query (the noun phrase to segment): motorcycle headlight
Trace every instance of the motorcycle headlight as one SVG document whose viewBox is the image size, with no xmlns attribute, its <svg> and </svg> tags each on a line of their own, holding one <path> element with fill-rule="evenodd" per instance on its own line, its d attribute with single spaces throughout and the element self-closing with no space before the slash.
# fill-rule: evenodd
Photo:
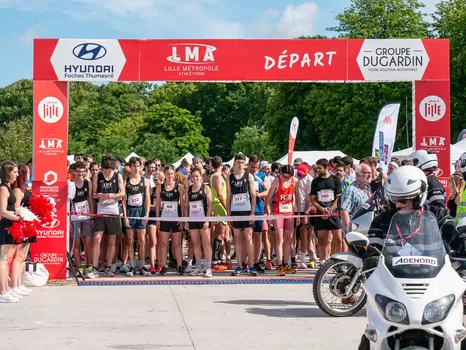
<svg viewBox="0 0 466 350">
<path fill-rule="evenodd" d="M 399 302 L 391 299 L 382 295 L 376 294 L 375 299 L 380 311 L 386 320 L 394 323 L 405 324 L 409 324 L 409 318 L 406 306 Z"/>
<path fill-rule="evenodd" d="M 438 323 L 444 320 L 447 316 L 455 300 L 455 296 L 452 294 L 450 294 L 427 304 L 424 310 L 422 324 Z"/>
</svg>

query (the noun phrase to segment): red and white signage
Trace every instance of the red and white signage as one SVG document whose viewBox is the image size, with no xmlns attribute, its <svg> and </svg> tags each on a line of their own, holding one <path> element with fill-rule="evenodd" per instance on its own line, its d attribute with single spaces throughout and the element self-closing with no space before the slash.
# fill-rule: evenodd
<svg viewBox="0 0 466 350">
<path fill-rule="evenodd" d="M 174 81 L 211 81 L 215 80 L 230 81 L 241 81 L 243 76 L 242 40 L 148 40 L 146 41 L 141 41 L 140 50 L 140 80 L 163 81 L 169 80 Z"/>
<path fill-rule="evenodd" d="M 438 176 L 449 176 L 451 164 L 450 157 L 450 85 L 449 81 L 417 81 L 415 84 L 415 125 L 416 149 L 426 149 L 437 153 L 439 161 L 439 169 Z"/>
<path fill-rule="evenodd" d="M 107 39 L 34 39 L 34 145 L 33 192 L 52 195 L 57 201 L 56 222 L 42 230 L 38 242 L 32 246 L 32 260 L 46 263 L 53 278 L 65 278 L 66 258 L 67 159 L 68 145 L 68 81 L 216 81 L 239 82 L 243 81 L 364 82 L 416 81 L 415 120 L 416 149 L 432 149 L 439 154 L 439 175 L 448 176 L 450 167 L 450 150 L 449 39 L 340 39 L 270 40 L 216 39 L 125 40 Z M 295 138 L 292 125 L 289 147 L 289 155 L 293 153 Z"/>
<path fill-rule="evenodd" d="M 66 82 L 34 81 L 34 140 L 33 149 L 34 153 L 33 162 L 33 192 L 39 194 L 50 196 L 54 198 L 56 202 L 55 220 L 47 226 L 40 229 L 37 243 L 31 244 L 31 261 L 44 263 L 50 274 L 50 279 L 64 279 L 66 275 L 67 213 L 67 160 L 68 138 L 68 86 Z"/>
</svg>

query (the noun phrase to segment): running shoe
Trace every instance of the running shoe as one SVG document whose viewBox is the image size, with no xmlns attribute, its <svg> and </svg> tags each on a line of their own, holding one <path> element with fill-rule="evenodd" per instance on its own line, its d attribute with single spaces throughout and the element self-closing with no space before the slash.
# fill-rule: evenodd
<svg viewBox="0 0 466 350">
<path fill-rule="evenodd" d="M 156 268 L 156 272 L 160 274 L 161 274 L 161 273 L 163 269 L 162 265 L 157 265 Z"/>
<path fill-rule="evenodd" d="M 9 291 L 1 295 L 0 296 L 0 303 L 18 303 L 20 299 L 13 296 L 10 291 Z"/>
<path fill-rule="evenodd" d="M 161 267 L 160 274 L 161 275 L 166 275 L 167 273 L 167 267 L 163 266 L 165 267 Z"/>
<path fill-rule="evenodd" d="M 267 260 L 265 263 L 265 269 L 268 270 L 272 270 L 273 266 L 270 260 Z"/>
<path fill-rule="evenodd" d="M 94 269 L 89 273 L 88 274 L 88 278 L 92 279 L 99 278 L 99 274 L 97 270 L 95 269 Z"/>
<path fill-rule="evenodd" d="M 196 268 L 190 272 L 190 275 L 193 276 L 200 276 L 202 273 L 202 269 L 199 267 Z"/>
<path fill-rule="evenodd" d="M 307 269 L 307 265 L 304 263 L 299 263 L 297 266 L 298 269 Z"/>
<path fill-rule="evenodd" d="M 204 276 L 205 277 L 212 277 L 212 272 L 211 268 L 208 268 L 205 273 Z"/>
<path fill-rule="evenodd" d="M 151 276 L 151 272 L 145 267 L 142 267 L 139 272 L 140 275 L 143 276 Z"/>
<path fill-rule="evenodd" d="M 131 266 L 130 265 L 129 270 L 126 274 L 126 276 L 131 277 L 135 276 L 134 275 L 134 268 L 135 267 Z"/>
<path fill-rule="evenodd" d="M 258 276 L 258 273 L 255 267 L 250 267 L 249 272 L 250 275 L 253 276 Z"/>
<path fill-rule="evenodd" d="M 192 271 L 192 265 L 188 265 L 184 271 L 187 273 L 191 273 Z"/>
<path fill-rule="evenodd" d="M 243 272 L 243 268 L 239 267 L 237 267 L 234 271 L 233 273 L 232 271 L 232 276 L 240 276 Z"/>
<path fill-rule="evenodd" d="M 105 274 L 108 278 L 109 277 L 115 277 L 115 274 L 111 267 L 108 267 L 107 269 L 106 267 Z"/>
<path fill-rule="evenodd" d="M 154 266 L 150 266 L 150 273 L 152 274 L 156 274 L 156 267 Z"/>
<path fill-rule="evenodd" d="M 125 264 L 121 266 L 120 271 L 123 274 L 127 274 L 125 273 L 129 272 L 130 268 L 130 265 L 126 264 Z"/>
<path fill-rule="evenodd" d="M 296 273 L 296 269 L 294 267 L 286 265 L 284 268 L 286 273 L 289 274 L 294 274 Z"/>
<path fill-rule="evenodd" d="M 307 266 L 309 267 L 307 268 L 314 268 L 316 265 L 316 260 L 312 259 L 310 260 L 309 261 Z"/>
<path fill-rule="evenodd" d="M 254 264 L 254 269 L 259 273 L 265 273 L 265 271 L 263 267 L 262 268 L 261 264 L 257 263 Z"/>
<path fill-rule="evenodd" d="M 276 271 L 277 271 L 277 275 L 280 276 L 285 276 L 286 272 L 286 270 L 283 266 L 279 266 Z"/>
<path fill-rule="evenodd" d="M 29 293 L 32 293 L 33 291 L 33 290 L 28 288 L 24 285 L 19 286 L 21 287 L 17 287 Z"/>
<path fill-rule="evenodd" d="M 177 268 L 177 272 L 179 275 L 183 275 L 184 274 L 184 270 L 182 266 L 178 266 Z"/>
</svg>

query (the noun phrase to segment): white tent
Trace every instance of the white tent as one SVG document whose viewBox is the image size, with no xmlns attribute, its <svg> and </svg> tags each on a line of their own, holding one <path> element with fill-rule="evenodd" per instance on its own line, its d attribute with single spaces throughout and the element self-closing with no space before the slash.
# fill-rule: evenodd
<svg viewBox="0 0 466 350">
<path fill-rule="evenodd" d="M 131 152 L 125 159 L 126 162 L 128 162 L 130 158 L 135 157 L 139 157 L 135 152 Z"/>
<path fill-rule="evenodd" d="M 320 158 L 331 159 L 335 157 L 335 156 L 339 156 L 343 157 L 347 155 L 340 151 L 331 150 L 333 151 L 297 151 L 293 152 L 293 157 L 292 162 L 297 158 L 301 158 L 305 162 L 311 165 L 315 164 L 317 160 L 322 159 Z M 275 162 L 282 164 L 287 164 L 288 160 L 288 154 L 286 154 Z M 354 164 L 358 164 L 360 161 L 353 158 Z"/>
<path fill-rule="evenodd" d="M 74 155 L 67 155 L 67 159 L 70 163 L 70 165 L 76 162 L 74 160 Z"/>
<path fill-rule="evenodd" d="M 192 161 L 194 157 L 190 152 L 188 152 L 182 157 L 174 163 L 171 164 L 176 168 L 178 168 L 180 165 L 183 159 L 186 159 L 190 165 L 191 163 L 192 165 Z"/>
<path fill-rule="evenodd" d="M 234 161 L 234 156 L 231 160 L 226 163 L 227 164 L 231 166 L 229 167 L 233 167 Z M 246 155 L 246 165 L 249 161 L 249 159 Z M 239 152 L 239 154 L 243 154 L 244 155 L 242 152 Z"/>
</svg>

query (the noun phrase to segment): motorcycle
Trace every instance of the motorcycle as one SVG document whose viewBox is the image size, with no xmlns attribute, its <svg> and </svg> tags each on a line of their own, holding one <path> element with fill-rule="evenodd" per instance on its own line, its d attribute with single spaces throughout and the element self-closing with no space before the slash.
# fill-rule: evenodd
<svg viewBox="0 0 466 350">
<path fill-rule="evenodd" d="M 451 258 L 447 253 L 435 217 L 431 212 L 414 211 L 407 213 L 397 213 L 393 216 L 383 248 L 379 253 L 377 266 L 361 272 L 367 279 L 362 286 L 367 296 L 366 308 L 368 321 L 364 336 L 368 339 L 360 349 L 375 350 L 412 350 L 416 349 L 435 350 L 457 350 L 464 349 L 462 342 L 466 336 L 466 330 L 463 324 L 463 307 L 462 296 L 466 288 L 466 284 L 452 265 L 460 267 L 466 259 Z M 353 245 L 371 250 L 368 238 L 359 232 L 350 232 L 347 236 L 348 241 Z"/>
<path fill-rule="evenodd" d="M 350 252 L 344 252 L 333 254 L 330 259 L 320 266 L 315 276 L 313 286 L 313 293 L 314 299 L 319 309 L 330 316 L 339 317 L 345 317 L 353 315 L 362 309 L 366 303 L 366 296 L 364 291 L 361 287 L 365 276 L 361 276 L 362 264 L 362 257 L 365 251 L 352 245 L 345 237 Z M 351 231 L 357 231 L 363 234 L 367 235 L 374 217 L 380 213 L 382 209 L 383 198 L 380 192 L 375 192 L 356 212 L 353 216 L 350 225 Z"/>
</svg>

